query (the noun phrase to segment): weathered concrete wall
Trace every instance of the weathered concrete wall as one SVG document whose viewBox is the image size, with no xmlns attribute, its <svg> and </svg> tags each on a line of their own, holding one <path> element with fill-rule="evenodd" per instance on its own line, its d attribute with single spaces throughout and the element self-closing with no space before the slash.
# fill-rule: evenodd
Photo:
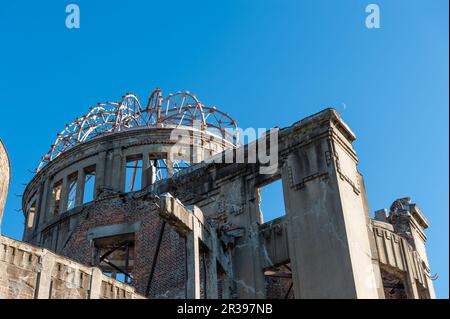
<svg viewBox="0 0 450 319">
<path fill-rule="evenodd" d="M 178 140 L 171 140 L 173 129 L 167 128 L 148 128 L 123 132 L 92 140 L 77 146 L 62 154 L 58 158 L 47 165 L 37 174 L 33 178 L 24 192 L 22 208 L 27 222 L 30 226 L 25 228 L 23 239 L 36 244 L 41 242 L 41 230 L 52 224 L 55 217 L 52 213 L 55 206 L 52 195 L 52 190 L 56 183 L 62 182 L 61 200 L 58 206 L 61 214 L 67 210 L 68 186 L 68 177 L 74 174 L 78 176 L 78 181 L 82 180 L 88 167 L 95 167 L 95 198 L 105 194 L 125 192 L 126 168 L 126 158 L 140 154 L 143 160 L 142 178 L 142 188 L 151 184 L 148 162 L 149 155 L 172 160 L 176 158 L 188 162 L 200 161 L 234 146 L 230 143 L 206 133 L 198 138 L 194 130 L 185 130 L 186 135 Z M 75 207 L 81 206 L 84 190 L 80 182 L 77 189 Z M 33 202 L 36 207 L 36 211 L 31 221 L 29 211 Z M 194 142 L 200 145 L 192 150 Z"/>
<path fill-rule="evenodd" d="M 8 155 L 5 146 L 0 138 L 0 226 L 1 226 L 4 209 L 6 202 L 8 191 L 10 179 L 10 164 Z"/>
<path fill-rule="evenodd" d="M 45 249 L 35 247 L 28 244 L 5 237 L 0 235 L 0 299 L 86 299 L 134 299 L 142 297 L 135 292 L 134 288 L 112 279 L 102 274 L 98 268 L 91 268 L 55 254 Z"/>
<path fill-rule="evenodd" d="M 353 134 L 336 113 L 330 111 L 298 125 L 290 140 L 301 140 L 288 155 L 282 171 L 284 193 L 289 239 L 289 249 L 294 281 L 294 294 L 302 298 L 380 298 L 380 292 L 376 288 L 381 279 L 373 269 L 368 230 L 356 166 L 357 158 L 351 144 L 355 138 Z"/>
<path fill-rule="evenodd" d="M 401 236 L 395 232 L 392 224 L 385 222 L 374 220 L 372 222 L 374 231 L 374 235 L 378 254 L 378 258 L 383 271 L 392 275 L 396 275 L 401 278 L 405 286 L 405 292 L 408 298 L 414 299 L 425 298 L 435 298 L 434 290 L 432 282 L 430 278 L 430 274 L 427 261 L 423 259 L 420 253 L 408 242 L 407 238 Z"/>
</svg>

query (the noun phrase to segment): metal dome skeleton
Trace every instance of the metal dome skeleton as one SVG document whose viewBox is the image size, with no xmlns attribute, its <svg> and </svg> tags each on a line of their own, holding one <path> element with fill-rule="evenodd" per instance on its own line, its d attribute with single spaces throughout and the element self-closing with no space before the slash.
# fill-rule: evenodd
<svg viewBox="0 0 450 319">
<path fill-rule="evenodd" d="M 236 145 L 238 144 L 238 133 L 236 121 L 227 114 L 214 107 L 205 106 L 190 92 L 179 92 L 163 97 L 162 91 L 157 88 L 151 94 L 145 107 L 142 107 L 136 95 L 129 93 L 123 96 L 121 102 L 113 102 L 99 103 L 85 115 L 68 124 L 62 132 L 58 134 L 55 142 L 44 156 L 37 170 L 38 172 L 48 163 L 52 161 L 65 152 L 77 145 L 97 137 L 134 128 L 143 127 L 187 126 L 210 132 Z"/>
</svg>

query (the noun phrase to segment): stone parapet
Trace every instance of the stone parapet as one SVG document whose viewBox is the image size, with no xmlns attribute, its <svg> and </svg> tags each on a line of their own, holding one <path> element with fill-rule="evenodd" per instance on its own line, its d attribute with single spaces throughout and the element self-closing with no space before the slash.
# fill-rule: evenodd
<svg viewBox="0 0 450 319">
<path fill-rule="evenodd" d="M 0 299 L 142 299 L 143 297 L 135 292 L 134 288 L 121 282 L 102 274 L 99 268 L 89 267 L 53 253 L 46 249 L 39 248 L 4 236 L 0 236 Z"/>
</svg>

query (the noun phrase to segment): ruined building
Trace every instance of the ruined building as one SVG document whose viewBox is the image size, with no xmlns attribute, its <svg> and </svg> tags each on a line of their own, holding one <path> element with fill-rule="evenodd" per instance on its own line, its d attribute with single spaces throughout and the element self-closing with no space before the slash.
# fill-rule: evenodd
<svg viewBox="0 0 450 319">
<path fill-rule="evenodd" d="M 388 210 L 376 211 L 375 219 L 371 219 L 362 175 L 357 170 L 358 158 L 352 144 L 356 137 L 334 109 L 326 109 L 280 130 L 272 130 L 250 144 L 240 145 L 236 122 L 227 114 L 202 104 L 189 92 L 172 94 L 166 97 L 156 88 L 145 107 L 133 94 L 126 94 L 121 101 L 100 104 L 65 128 L 46 155 L 23 195 L 25 222 L 23 243 L 1 236 L 0 249 L 0 298 L 378 298 L 435 298 L 425 247 L 427 220 L 417 206 L 407 198 L 396 200 Z M 265 223 L 260 207 L 260 188 L 278 180 L 282 181 L 285 215 Z M 5 150 L 0 147 L 0 212 L 8 183 L 9 167 Z M 269 154 L 267 158 L 259 156 L 261 152 Z"/>
</svg>

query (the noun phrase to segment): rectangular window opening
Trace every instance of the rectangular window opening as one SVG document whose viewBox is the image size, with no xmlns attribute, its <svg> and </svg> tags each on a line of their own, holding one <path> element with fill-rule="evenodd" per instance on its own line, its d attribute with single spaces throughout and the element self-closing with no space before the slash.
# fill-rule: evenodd
<svg viewBox="0 0 450 319">
<path fill-rule="evenodd" d="M 97 262 L 100 269 L 106 274 L 111 273 L 111 277 L 124 283 L 131 284 L 133 279 L 131 279 L 134 263 L 134 257 L 135 237 L 134 233 L 118 235 L 98 238 L 94 240 L 94 245 L 96 250 Z"/>
<path fill-rule="evenodd" d="M 142 163 L 142 155 L 133 156 L 127 157 L 126 168 L 126 184 L 125 192 L 132 192 L 137 191 L 141 189 L 142 169 L 143 164 Z"/>
<path fill-rule="evenodd" d="M 96 173 L 96 169 L 95 165 L 94 165 L 84 169 L 85 176 L 84 185 L 83 200 L 83 204 L 93 201 L 95 198 L 95 185 Z"/>
<path fill-rule="evenodd" d="M 257 189 L 258 195 L 258 202 L 260 210 L 261 218 L 262 223 L 268 222 L 285 215 L 285 210 L 283 193 L 282 184 L 282 180 L 280 177 L 279 179 L 263 186 Z"/>
<path fill-rule="evenodd" d="M 78 173 L 72 173 L 68 178 L 68 189 L 67 206 L 67 210 L 70 210 L 74 208 L 75 206 L 76 195 L 78 179 Z"/>
<path fill-rule="evenodd" d="M 61 200 L 62 188 L 62 179 L 54 184 L 52 192 L 53 206 L 53 210 L 52 211 L 54 217 L 60 213 Z"/>
<path fill-rule="evenodd" d="M 31 205 L 28 211 L 27 228 L 30 229 L 34 226 L 34 222 L 36 210 L 36 201 L 34 201 Z"/>
</svg>

